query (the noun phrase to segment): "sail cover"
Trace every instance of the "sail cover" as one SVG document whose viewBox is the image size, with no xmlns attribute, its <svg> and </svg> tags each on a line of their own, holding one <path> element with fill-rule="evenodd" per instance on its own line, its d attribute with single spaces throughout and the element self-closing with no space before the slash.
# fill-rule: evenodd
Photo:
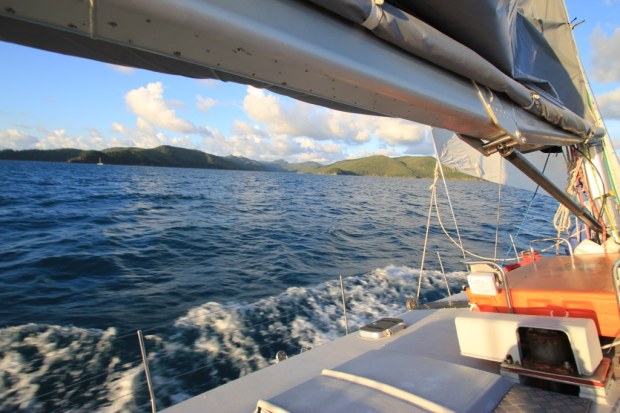
<svg viewBox="0 0 620 413">
<path fill-rule="evenodd" d="M 368 29 L 378 37 L 410 53 L 510 97 L 515 103 L 565 130 L 585 138 L 604 135 L 603 129 L 594 127 L 595 118 L 589 106 L 588 88 L 580 66 L 563 0 L 464 0 L 458 2 L 458 7 L 450 0 L 369 0 L 310 0 L 318 5 Z"/>
<path fill-rule="evenodd" d="M 420 18 L 476 52 L 508 76 L 547 96 L 558 100 L 573 112 L 591 122 L 595 120 L 589 105 L 588 89 L 579 65 L 577 51 L 572 40 L 572 29 L 563 0 L 460 0 L 455 8 L 453 0 L 390 0 L 390 2 Z"/>
</svg>

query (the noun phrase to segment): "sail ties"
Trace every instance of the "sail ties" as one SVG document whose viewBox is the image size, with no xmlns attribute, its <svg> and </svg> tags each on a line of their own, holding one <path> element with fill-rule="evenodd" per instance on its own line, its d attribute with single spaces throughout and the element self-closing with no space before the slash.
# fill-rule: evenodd
<svg viewBox="0 0 620 413">
<path fill-rule="evenodd" d="M 371 3 L 371 9 L 369 14 L 366 20 L 361 23 L 362 26 L 372 31 L 379 25 L 383 16 L 383 12 L 382 7 L 384 0 L 373 0 Z"/>
</svg>

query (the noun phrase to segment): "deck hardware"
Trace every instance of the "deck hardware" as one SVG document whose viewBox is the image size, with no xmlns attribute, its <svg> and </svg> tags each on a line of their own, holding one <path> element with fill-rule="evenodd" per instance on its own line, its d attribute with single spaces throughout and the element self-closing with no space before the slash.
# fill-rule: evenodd
<svg viewBox="0 0 620 413">
<path fill-rule="evenodd" d="M 510 288 L 508 284 L 508 280 L 504 271 L 502 267 L 495 263 L 490 261 L 471 261 L 465 263 L 470 269 L 470 273 L 474 273 L 476 271 L 486 271 L 491 270 L 499 279 L 499 283 L 504 292 L 505 295 L 509 313 L 514 313 L 510 292 Z"/>
<path fill-rule="evenodd" d="M 277 352 L 275 358 L 276 363 L 280 363 L 280 362 L 285 360 L 289 358 L 288 357 L 285 351 L 281 350 Z"/>
<path fill-rule="evenodd" d="M 571 258 L 571 264 L 573 268 L 575 268 L 575 264 L 572 247 L 569 241 L 563 238 L 547 238 L 543 239 L 537 239 L 530 242 L 530 247 L 529 247 L 532 258 L 535 254 L 535 251 L 533 247 L 533 244 L 539 242 L 548 242 L 553 241 L 556 243 L 556 247 L 559 243 L 564 242 L 567 246 L 568 251 Z M 534 266 L 536 264 L 535 260 L 534 262 Z"/>
<path fill-rule="evenodd" d="M 359 333 L 359 337 L 366 339 L 380 339 L 392 335 L 405 328 L 404 320 L 397 318 L 390 318 L 386 317 L 367 324 L 360 328 Z"/>
</svg>

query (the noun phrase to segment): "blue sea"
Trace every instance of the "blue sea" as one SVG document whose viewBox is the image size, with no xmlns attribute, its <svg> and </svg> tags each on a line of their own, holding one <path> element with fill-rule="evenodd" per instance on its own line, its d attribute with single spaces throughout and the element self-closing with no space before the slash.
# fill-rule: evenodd
<svg viewBox="0 0 620 413">
<path fill-rule="evenodd" d="M 376 318 L 404 313 L 407 298 L 416 296 L 422 260 L 432 180 L 122 166 L 0 161 L 0 412 L 148 412 L 149 398 L 135 330 L 143 330 L 158 410 L 273 363 L 275 354 L 283 349 L 290 357 L 345 334 L 339 277 L 343 276 L 350 327 L 353 331 Z M 505 187 L 501 191 L 499 246 L 495 248 L 498 186 L 492 183 L 448 181 L 450 197 L 465 249 L 484 256 L 513 257 L 509 234 L 516 238 L 517 248 L 526 248 L 531 239 L 555 235 L 550 225 L 557 203 L 547 196 Z M 422 301 L 431 301 L 448 295 L 440 260 L 451 292 L 460 291 L 464 282 L 463 254 L 445 236 L 434 210 L 422 276 Z M 442 182 L 437 185 L 440 219 L 449 235 L 458 238 Z"/>
</svg>

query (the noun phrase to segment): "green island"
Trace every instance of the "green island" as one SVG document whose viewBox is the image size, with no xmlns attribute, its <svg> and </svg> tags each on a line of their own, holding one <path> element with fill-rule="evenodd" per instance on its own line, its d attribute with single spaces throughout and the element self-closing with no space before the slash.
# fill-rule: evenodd
<svg viewBox="0 0 620 413">
<path fill-rule="evenodd" d="M 290 163 L 284 160 L 279 160 L 268 162 L 233 156 L 222 157 L 195 150 L 164 145 L 150 149 L 127 147 L 119 147 L 102 150 L 58 149 L 44 150 L 36 149 L 20 150 L 0 149 L 0 160 L 44 161 L 50 162 L 86 163 L 95 164 L 100 162 L 106 165 L 126 165 L 237 170 L 307 173 L 315 174 L 417 178 L 433 178 L 436 160 L 429 156 L 404 156 L 393 158 L 381 155 L 372 156 L 358 159 L 341 161 L 328 165 L 323 165 L 316 162 Z M 479 180 L 479 179 L 444 166 L 445 179 L 464 180 Z"/>
</svg>

